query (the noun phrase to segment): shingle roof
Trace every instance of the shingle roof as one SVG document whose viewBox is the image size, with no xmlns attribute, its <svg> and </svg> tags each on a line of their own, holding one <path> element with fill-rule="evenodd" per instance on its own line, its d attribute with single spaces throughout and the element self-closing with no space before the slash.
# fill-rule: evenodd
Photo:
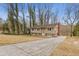
<svg viewBox="0 0 79 59">
<path fill-rule="evenodd" d="M 40 26 L 42 25 L 37 25 L 31 28 L 54 28 L 54 27 L 56 24 L 55 25 L 51 24 L 47 25 L 44 25 Z"/>
</svg>

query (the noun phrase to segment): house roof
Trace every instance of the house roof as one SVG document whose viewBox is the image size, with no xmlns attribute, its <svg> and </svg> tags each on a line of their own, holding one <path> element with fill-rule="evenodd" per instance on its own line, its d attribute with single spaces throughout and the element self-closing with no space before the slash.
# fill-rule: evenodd
<svg viewBox="0 0 79 59">
<path fill-rule="evenodd" d="M 43 25 L 41 26 L 42 25 L 37 25 L 31 28 L 55 28 L 53 27 L 57 24 L 53 25 L 55 24 L 51 24 L 47 25 Z"/>
</svg>

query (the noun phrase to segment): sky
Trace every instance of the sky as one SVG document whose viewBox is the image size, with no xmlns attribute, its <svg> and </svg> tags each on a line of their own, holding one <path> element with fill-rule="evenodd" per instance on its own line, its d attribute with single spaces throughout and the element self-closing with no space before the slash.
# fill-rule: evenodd
<svg viewBox="0 0 79 59">
<path fill-rule="evenodd" d="M 51 4 L 53 3 L 49 4 L 46 3 L 45 5 L 46 5 L 51 8 L 52 8 L 53 11 L 58 11 L 58 16 L 59 20 L 63 23 L 62 18 L 64 14 L 66 6 L 67 8 L 68 6 L 68 4 L 64 3 L 65 4 L 61 3 L 57 3 Z M 0 4 L 0 18 L 3 18 L 1 19 L 6 20 L 7 18 L 7 8 L 6 4 Z M 45 4 L 40 4 L 36 3 L 38 4 L 33 4 L 37 6 L 35 7 L 40 7 L 39 8 L 43 5 Z M 27 3 L 25 6 L 26 17 L 28 14 L 26 10 L 27 8 Z M 21 8 L 21 4 L 19 4 L 19 8 Z M 72 4 L 70 5 L 74 5 L 76 4 Z M 38 6 L 38 5 L 39 5 L 40 6 Z M 50 6 L 48 6 L 48 5 L 49 5 Z"/>
</svg>

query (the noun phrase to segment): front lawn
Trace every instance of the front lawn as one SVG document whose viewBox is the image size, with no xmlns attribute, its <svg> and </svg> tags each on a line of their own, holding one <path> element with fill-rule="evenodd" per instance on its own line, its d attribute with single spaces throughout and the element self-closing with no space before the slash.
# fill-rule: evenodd
<svg viewBox="0 0 79 59">
<path fill-rule="evenodd" d="M 61 56 L 75 56 L 73 55 L 78 56 L 79 56 L 79 37 L 75 36 L 76 37 L 68 37 L 63 41 L 65 42 L 61 43 L 54 51 L 52 51 L 51 55 L 53 56 L 54 55 L 58 56 L 56 55 Z"/>
<path fill-rule="evenodd" d="M 30 35 L 32 36 L 28 35 L 0 35 L 0 45 L 12 44 L 21 42 L 25 42 L 37 40 L 41 40 L 42 39 L 46 37 L 38 36 L 34 36 Z"/>
</svg>

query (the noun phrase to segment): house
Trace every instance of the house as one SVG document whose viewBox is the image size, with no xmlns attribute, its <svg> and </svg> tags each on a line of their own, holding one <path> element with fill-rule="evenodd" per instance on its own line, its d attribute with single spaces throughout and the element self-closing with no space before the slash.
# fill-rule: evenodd
<svg viewBox="0 0 79 59">
<path fill-rule="evenodd" d="M 59 24 L 54 24 L 56 25 L 50 24 L 49 25 L 37 26 L 32 27 L 31 29 L 31 33 L 35 35 L 35 34 L 40 35 L 48 35 L 55 36 L 59 35 Z"/>
</svg>

